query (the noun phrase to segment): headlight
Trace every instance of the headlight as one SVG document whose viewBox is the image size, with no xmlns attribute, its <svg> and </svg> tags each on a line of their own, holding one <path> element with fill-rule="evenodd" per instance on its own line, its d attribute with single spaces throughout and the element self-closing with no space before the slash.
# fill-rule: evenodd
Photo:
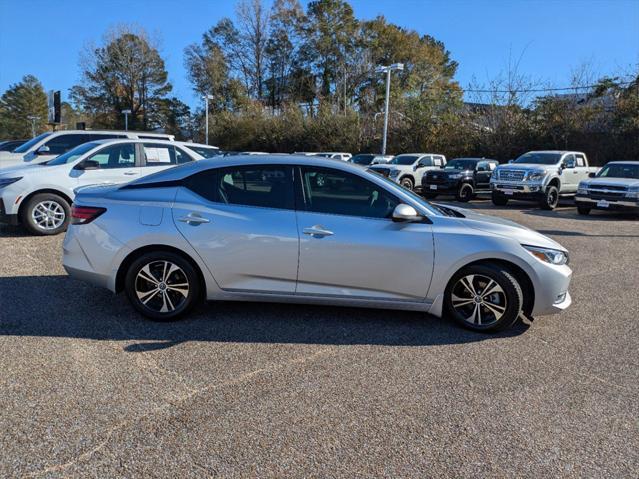
<svg viewBox="0 0 639 479">
<path fill-rule="evenodd" d="M 579 195 L 584 195 L 588 194 L 588 186 L 584 184 L 580 183 L 578 186 L 577 193 Z"/>
<path fill-rule="evenodd" d="M 398 176 L 399 174 L 399 170 L 391 170 L 389 174 L 390 177 L 394 177 L 393 178 Z"/>
<path fill-rule="evenodd" d="M 527 245 L 522 245 L 524 248 L 541 261 L 555 265 L 563 265 L 568 263 L 569 259 L 568 254 L 560 250 L 545 248 L 538 247 Z"/>
<path fill-rule="evenodd" d="M 492 172 L 490 180 L 498 180 L 499 178 L 499 171 L 500 170 L 496 169 Z"/>
<path fill-rule="evenodd" d="M 634 199 L 638 199 L 639 201 L 639 187 L 635 186 L 633 186 L 629 188 L 626 194 L 626 197 L 629 198 Z"/>
<path fill-rule="evenodd" d="M 5 187 L 18 181 L 23 178 L 21 177 L 16 177 L 12 178 L 0 178 L 0 188 Z"/>
<path fill-rule="evenodd" d="M 546 175 L 546 171 L 533 171 L 528 173 L 528 181 L 539 181 L 543 179 Z"/>
</svg>

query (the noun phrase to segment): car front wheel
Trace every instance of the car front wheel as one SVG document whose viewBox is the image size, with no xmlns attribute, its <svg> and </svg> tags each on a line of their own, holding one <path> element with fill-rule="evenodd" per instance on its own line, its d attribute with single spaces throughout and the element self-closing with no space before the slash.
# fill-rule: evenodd
<svg viewBox="0 0 639 479">
<path fill-rule="evenodd" d="M 552 210 L 558 205 L 559 199 L 559 189 L 555 186 L 549 186 L 546 190 L 540 201 L 540 205 L 542 209 L 547 210 Z"/>
<path fill-rule="evenodd" d="M 174 253 L 161 251 L 144 254 L 133 262 L 127 270 L 125 281 L 125 291 L 134 308 L 147 317 L 156 321 L 169 321 L 177 319 L 187 313 L 197 302 L 200 297 L 201 286 L 199 277 L 195 269 L 189 261 Z"/>
<path fill-rule="evenodd" d="M 411 190 L 412 192 L 413 188 L 413 182 L 411 178 L 405 177 L 407 178 L 402 178 L 400 182 L 400 185 L 407 189 Z"/>
<path fill-rule="evenodd" d="M 504 195 L 500 193 L 494 191 L 491 198 L 492 202 L 495 206 L 506 206 L 508 202 L 508 198 Z"/>
<path fill-rule="evenodd" d="M 502 331 L 512 326 L 517 320 L 522 310 L 523 304 L 523 295 L 521 287 L 514 276 L 505 268 L 499 265 L 485 265 L 481 264 L 468 266 L 456 274 L 450 281 L 445 293 L 445 304 L 448 314 L 459 324 L 466 328 L 477 331 L 490 332 Z"/>
<path fill-rule="evenodd" d="M 474 190 L 472 185 L 468 183 L 463 183 L 459 188 L 457 192 L 456 197 L 457 201 L 464 202 L 469 202 L 472 198 L 474 194 Z"/>
<path fill-rule="evenodd" d="M 591 209 L 590 207 L 582 206 L 577 206 L 577 210 L 579 215 L 589 215 L 590 211 L 591 213 Z"/>
<path fill-rule="evenodd" d="M 53 193 L 41 193 L 35 195 L 29 199 L 22 209 L 21 214 L 21 220 L 23 225 L 32 233 L 38 235 L 55 235 L 65 231 L 68 226 L 70 219 L 70 208 L 69 204 L 65 199 L 58 195 Z"/>
</svg>

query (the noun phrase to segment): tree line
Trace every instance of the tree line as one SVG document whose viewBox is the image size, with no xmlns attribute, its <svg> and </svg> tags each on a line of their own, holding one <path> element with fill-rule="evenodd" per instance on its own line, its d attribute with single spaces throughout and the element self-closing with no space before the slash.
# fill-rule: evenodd
<svg viewBox="0 0 639 479">
<path fill-rule="evenodd" d="M 382 15 L 372 20 L 357 20 L 349 3 L 342 0 L 316 0 L 303 7 L 298 0 L 275 0 L 268 10 L 262 0 L 239 0 L 234 18 L 223 18 L 203 34 L 200 41 L 184 48 L 184 63 L 190 83 L 199 97 L 209 96 L 209 127 L 211 143 L 228 150 L 299 151 L 311 150 L 380 151 L 386 78 L 375 72 L 375 66 L 401 62 L 406 68 L 391 75 L 391 87 L 388 152 L 433 151 L 453 156 L 484 156 L 506 161 L 529 149 L 582 149 L 598 164 L 613 159 L 639 159 L 639 71 L 622 77 L 574 78 L 574 90 L 530 96 L 534 82 L 517 74 L 516 67 L 485 85 L 473 85 L 465 91 L 454 78 L 458 65 L 440 40 L 388 22 Z M 203 106 L 194 110 L 171 94 L 172 87 L 158 44 L 141 29 L 120 27 L 107 33 L 101 44 L 88 49 L 80 56 L 81 82 L 69 89 L 69 101 L 63 105 L 63 121 L 68 129 L 83 120 L 91 128 L 123 129 L 123 110 L 130 110 L 129 128 L 147 130 L 160 128 L 181 138 L 203 141 L 204 123 Z M 30 137 L 32 125 L 27 116 L 38 116 L 37 131 L 46 129 L 46 94 L 37 79 L 29 74 L 0 97 L 0 137 Z"/>
</svg>

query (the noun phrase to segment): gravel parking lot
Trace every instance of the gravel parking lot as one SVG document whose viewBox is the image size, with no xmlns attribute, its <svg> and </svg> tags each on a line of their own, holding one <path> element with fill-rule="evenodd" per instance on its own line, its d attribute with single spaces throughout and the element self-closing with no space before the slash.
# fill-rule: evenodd
<svg viewBox="0 0 639 479">
<path fill-rule="evenodd" d="M 639 360 L 638 351 L 639 220 L 601 213 L 579 218 L 573 206 L 546 213 L 523 204 L 497 208 L 482 200 L 470 206 L 512 219 L 555 238 L 571 251 L 573 306 L 562 315 L 542 317 L 495 337 L 461 330 L 449 322 L 417 313 L 288 305 L 213 303 L 201 306 L 188 321 L 160 325 L 140 319 L 124 298 L 67 278 L 60 261 L 62 238 L 29 237 L 16 228 L 0 227 L 0 476 L 66 477 L 203 476 L 262 477 L 381 477 L 636 477 L 639 469 Z"/>
</svg>

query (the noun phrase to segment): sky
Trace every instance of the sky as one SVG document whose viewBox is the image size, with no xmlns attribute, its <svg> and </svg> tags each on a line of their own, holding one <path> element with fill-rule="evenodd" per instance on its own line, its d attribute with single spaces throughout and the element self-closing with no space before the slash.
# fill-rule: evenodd
<svg viewBox="0 0 639 479">
<path fill-rule="evenodd" d="M 464 88 L 474 80 L 485 83 L 505 70 L 510 59 L 519 64 L 519 72 L 553 87 L 570 86 L 571 73 L 583 65 L 599 76 L 628 72 L 639 65 L 639 0 L 350 0 L 357 19 L 370 19 L 383 14 L 389 21 L 441 40 L 459 65 L 456 78 Z M 202 34 L 224 16 L 233 17 L 236 0 L 0 0 L 0 93 L 28 73 L 39 77 L 46 90 L 61 90 L 65 100 L 68 89 L 80 80 L 79 53 L 87 44 L 100 42 L 104 32 L 121 23 L 140 25 L 159 41 L 175 96 L 193 107 L 199 106 L 200 100 L 192 91 L 183 64 L 183 50 L 188 45 L 201 40 Z"/>
</svg>

